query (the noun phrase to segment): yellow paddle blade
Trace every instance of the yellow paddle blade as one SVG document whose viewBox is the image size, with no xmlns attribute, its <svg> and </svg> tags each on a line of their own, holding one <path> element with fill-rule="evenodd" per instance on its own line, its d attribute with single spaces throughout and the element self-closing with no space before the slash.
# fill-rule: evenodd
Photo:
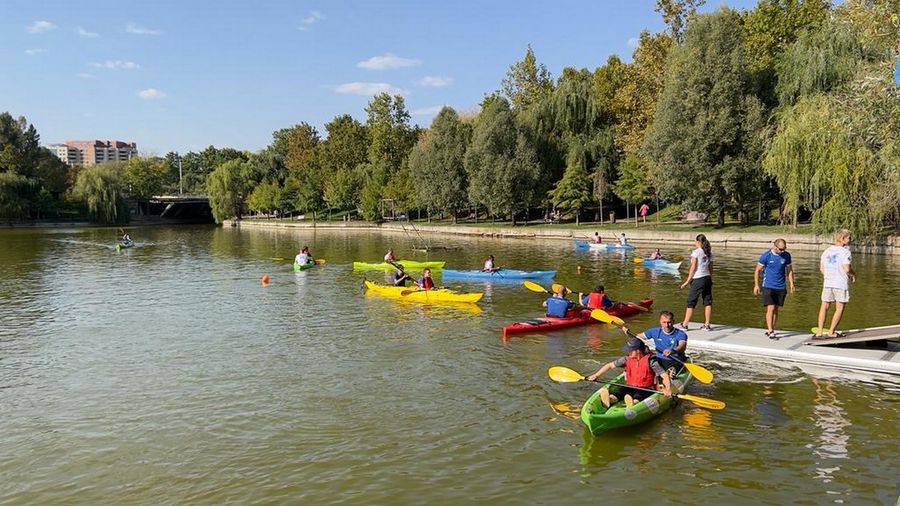
<svg viewBox="0 0 900 506">
<path fill-rule="evenodd" d="M 408 290 L 404 290 L 400 292 L 400 295 L 403 296 L 407 296 L 418 291 L 419 290 L 414 289 L 410 289 Z"/>
<path fill-rule="evenodd" d="M 702 407 L 710 409 L 719 410 L 724 409 L 727 405 L 723 402 L 718 400 L 701 397 L 685 394 L 675 394 L 678 398 L 686 400 L 695 404 Z"/>
<path fill-rule="evenodd" d="M 534 282 L 527 280 L 523 281 L 523 286 L 528 289 L 534 292 L 541 293 L 548 293 L 548 291 L 540 285 Z"/>
<path fill-rule="evenodd" d="M 599 321 L 606 323 L 610 323 L 618 326 L 622 326 L 625 322 L 621 319 L 617 317 L 611 315 L 605 311 L 601 309 L 595 309 L 591 311 L 591 317 Z"/>
<path fill-rule="evenodd" d="M 566 291 L 571 293 L 573 291 L 572 290 L 565 286 L 560 284 L 555 283 L 551 286 L 553 293 L 557 293 L 558 292 L 560 288 L 566 288 Z"/>
<path fill-rule="evenodd" d="M 713 373 L 707 369 L 697 364 L 685 362 L 683 363 L 685 367 L 691 374 L 696 379 L 701 383 L 708 384 L 712 382 L 713 378 Z"/>
<path fill-rule="evenodd" d="M 677 262 L 683 261 L 684 259 L 684 257 L 679 255 L 678 256 L 674 256 L 671 260 Z"/>
<path fill-rule="evenodd" d="M 284 261 L 287 259 L 280 257 L 272 257 L 271 259 L 274 261 Z"/>
<path fill-rule="evenodd" d="M 326 259 L 315 259 L 315 263 L 319 264 L 323 264 L 326 263 Z"/>
<path fill-rule="evenodd" d="M 563 366 L 553 366 L 548 369 L 548 374 L 551 379 L 558 382 L 575 382 L 583 380 L 584 378 L 581 374 L 574 370 Z"/>
<path fill-rule="evenodd" d="M 642 257 L 635 257 L 634 256 L 633 261 L 636 264 L 644 262 Z"/>
</svg>

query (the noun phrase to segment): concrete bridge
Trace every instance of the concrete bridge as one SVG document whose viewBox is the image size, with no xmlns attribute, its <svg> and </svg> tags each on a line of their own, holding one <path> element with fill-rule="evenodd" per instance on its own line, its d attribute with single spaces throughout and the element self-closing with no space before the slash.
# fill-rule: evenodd
<svg viewBox="0 0 900 506">
<path fill-rule="evenodd" d="M 204 195 L 160 195 L 151 197 L 149 201 L 140 203 L 141 207 L 145 207 L 147 215 L 158 217 L 162 219 L 183 222 L 210 223 L 214 221 L 212 215 L 208 197 Z"/>
</svg>

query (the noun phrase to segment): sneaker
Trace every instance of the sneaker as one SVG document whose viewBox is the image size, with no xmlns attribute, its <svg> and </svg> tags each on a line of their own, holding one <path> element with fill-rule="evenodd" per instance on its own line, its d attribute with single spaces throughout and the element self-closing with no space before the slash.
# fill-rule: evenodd
<svg viewBox="0 0 900 506">
<path fill-rule="evenodd" d="M 609 392 L 606 388 L 602 388 L 600 391 L 600 395 L 601 401 L 604 407 L 609 408 L 610 406 L 610 396 Z"/>
<path fill-rule="evenodd" d="M 780 337 L 777 336 L 776 330 L 775 332 L 774 330 L 770 332 L 768 331 L 764 334 L 770 339 L 776 340 Z"/>
<path fill-rule="evenodd" d="M 712 330 L 710 325 L 706 324 L 704 324 L 700 326 L 700 328 L 701 330 L 710 331 Z"/>
<path fill-rule="evenodd" d="M 684 323 L 679 323 L 675 326 L 678 328 L 685 331 L 689 330 L 688 325 Z"/>
</svg>

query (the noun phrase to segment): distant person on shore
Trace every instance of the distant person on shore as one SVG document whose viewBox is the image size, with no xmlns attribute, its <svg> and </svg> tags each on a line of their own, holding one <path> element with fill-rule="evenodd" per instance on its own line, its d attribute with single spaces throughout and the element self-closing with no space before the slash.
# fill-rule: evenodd
<svg viewBox="0 0 900 506">
<path fill-rule="evenodd" d="M 762 296 L 762 303 L 766 308 L 766 323 L 767 329 L 765 336 L 771 339 L 778 339 L 775 329 L 779 307 L 783 306 L 788 290 L 792 295 L 795 291 L 791 254 L 786 251 L 786 242 L 782 239 L 776 239 L 773 244 L 773 248 L 766 251 L 761 255 L 754 271 L 754 283 L 753 294 Z M 762 271 L 762 290 L 760 290 L 759 275 Z"/>
<path fill-rule="evenodd" d="M 489 272 L 493 273 L 501 269 L 495 266 L 495 259 L 493 255 L 489 255 L 484 261 L 482 270 L 485 272 Z"/>
<path fill-rule="evenodd" d="M 646 218 L 648 214 L 650 208 L 649 207 L 646 203 L 644 203 L 640 206 L 639 211 L 639 213 L 644 223 L 646 223 Z"/>
<path fill-rule="evenodd" d="M 431 276 L 431 271 L 429 268 L 425 268 L 422 273 L 422 277 L 417 283 L 420 289 L 425 290 L 431 290 L 435 288 L 434 282 Z"/>
<path fill-rule="evenodd" d="M 594 381 L 606 372 L 615 368 L 624 368 L 626 386 L 619 387 L 618 394 L 622 396 L 626 407 L 631 408 L 634 404 L 652 395 L 657 388 L 657 376 L 662 382 L 662 393 L 668 397 L 672 396 L 671 387 L 671 381 L 669 375 L 650 352 L 646 344 L 640 338 L 631 337 L 622 349 L 627 355 L 604 365 L 585 379 L 589 381 Z M 608 389 L 605 385 L 600 391 L 601 401 L 606 408 L 618 401 L 618 396 L 609 393 Z"/>
<path fill-rule="evenodd" d="M 394 286 L 398 286 L 405 287 L 407 282 L 412 278 L 405 272 L 402 264 L 395 264 L 397 270 L 393 273 L 392 277 L 392 281 Z"/>
<path fill-rule="evenodd" d="M 567 289 L 561 285 L 556 292 L 550 297 L 545 300 L 542 305 L 547 309 L 546 315 L 550 317 L 563 318 L 567 316 L 568 311 L 574 307 L 575 303 L 566 298 Z"/>
<path fill-rule="evenodd" d="M 817 326 L 814 338 L 818 339 L 838 337 L 844 335 L 837 331 L 845 305 L 849 302 L 849 283 L 855 283 L 857 277 L 851 266 L 851 253 L 848 246 L 852 238 L 849 230 L 841 229 L 836 232 L 834 244 L 828 247 L 821 255 L 819 269 L 823 276 L 823 288 Z M 835 310 L 827 334 L 823 335 L 826 316 L 831 303 L 835 303 Z"/>
<path fill-rule="evenodd" d="M 659 313 L 659 326 L 650 328 L 636 336 L 642 339 L 653 339 L 656 358 L 665 370 L 672 370 L 676 373 L 682 369 L 682 363 L 686 361 L 685 353 L 687 340 L 687 335 L 683 330 L 674 328 L 674 314 L 670 311 L 664 310 Z M 624 324 L 621 329 L 628 335 L 628 327 Z"/>
<path fill-rule="evenodd" d="M 687 330 L 696 304 L 701 297 L 704 306 L 705 320 L 699 329 L 710 331 L 712 296 L 712 257 L 711 246 L 704 234 L 698 234 L 695 239 L 695 248 L 692 252 L 690 266 L 686 281 L 680 285 L 682 289 L 690 285 L 684 318 L 681 324 L 681 330 Z"/>
<path fill-rule="evenodd" d="M 597 284 L 592 291 L 586 294 L 580 293 L 579 296 L 579 300 L 582 305 L 590 309 L 609 309 L 615 304 L 605 293 L 605 287 L 601 284 Z"/>
<path fill-rule="evenodd" d="M 661 253 L 659 248 L 656 248 L 649 256 L 648 260 L 660 260 L 664 259 L 664 257 Z"/>
<path fill-rule="evenodd" d="M 391 247 L 384 256 L 383 262 L 392 264 L 396 262 L 398 260 L 397 259 L 394 253 L 394 251 Z"/>
<path fill-rule="evenodd" d="M 593 239 L 594 243 L 599 244 L 603 243 L 602 242 L 602 236 L 598 233 L 600 232 L 595 232 Z"/>
<path fill-rule="evenodd" d="M 624 232 L 623 232 L 618 240 L 619 244 L 622 246 L 626 246 L 628 245 L 628 241 Z"/>
</svg>

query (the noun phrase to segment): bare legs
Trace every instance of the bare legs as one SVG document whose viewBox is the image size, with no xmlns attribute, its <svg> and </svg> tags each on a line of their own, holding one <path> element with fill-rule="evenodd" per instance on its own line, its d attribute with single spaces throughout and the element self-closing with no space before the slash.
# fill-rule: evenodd
<svg viewBox="0 0 900 506">
<path fill-rule="evenodd" d="M 775 329 L 778 313 L 778 305 L 767 305 L 766 308 L 766 323 L 768 332 L 773 332 Z"/>
<path fill-rule="evenodd" d="M 686 327 L 691 320 L 695 308 L 687 307 L 685 313 L 683 321 L 683 325 Z M 705 325 L 709 326 L 711 321 L 711 305 L 704 306 L 704 311 Z"/>
<path fill-rule="evenodd" d="M 835 336 L 836 331 L 841 319 L 845 304 L 841 302 L 835 302 L 835 311 L 832 318 L 830 327 L 827 336 Z M 824 329 L 823 328 L 830 304 L 830 302 L 825 302 L 823 301 L 820 306 L 818 318 L 818 329 L 819 333 L 823 333 Z"/>
</svg>

